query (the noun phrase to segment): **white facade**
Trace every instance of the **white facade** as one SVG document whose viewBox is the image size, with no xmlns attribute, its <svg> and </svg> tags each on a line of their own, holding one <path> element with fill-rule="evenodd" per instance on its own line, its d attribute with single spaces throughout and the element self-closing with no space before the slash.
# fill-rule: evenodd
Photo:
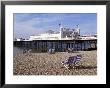
<svg viewBox="0 0 110 88">
<path fill-rule="evenodd" d="M 59 25 L 59 33 L 48 33 L 40 34 L 36 36 L 30 36 L 29 40 L 63 40 L 67 39 L 65 40 L 70 39 L 68 40 L 74 39 L 80 35 L 80 30 L 78 25 L 77 28 L 73 30 L 73 29 L 61 27 L 63 26 L 60 24 Z"/>
<path fill-rule="evenodd" d="M 83 37 L 79 37 L 79 39 L 84 40 L 88 40 L 97 39 L 97 37 L 91 36 L 81 36 Z"/>
<path fill-rule="evenodd" d="M 23 39 L 22 38 L 19 38 L 15 39 L 15 41 L 23 41 Z"/>
<path fill-rule="evenodd" d="M 58 34 L 52 34 L 44 33 L 46 34 L 41 34 L 37 36 L 30 36 L 30 39 L 28 40 L 59 40 L 60 39 L 60 35 Z"/>
</svg>

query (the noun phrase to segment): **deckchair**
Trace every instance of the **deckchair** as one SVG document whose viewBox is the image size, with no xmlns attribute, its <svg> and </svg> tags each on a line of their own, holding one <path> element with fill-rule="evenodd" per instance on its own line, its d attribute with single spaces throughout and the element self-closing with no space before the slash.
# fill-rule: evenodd
<svg viewBox="0 0 110 88">
<path fill-rule="evenodd" d="M 61 63 L 68 69 L 72 67 L 72 66 L 75 67 L 75 66 L 79 61 L 80 63 L 80 61 L 82 57 L 82 55 L 78 55 L 76 56 L 72 56 L 67 59 L 65 60 L 67 61 L 62 61 Z"/>
</svg>

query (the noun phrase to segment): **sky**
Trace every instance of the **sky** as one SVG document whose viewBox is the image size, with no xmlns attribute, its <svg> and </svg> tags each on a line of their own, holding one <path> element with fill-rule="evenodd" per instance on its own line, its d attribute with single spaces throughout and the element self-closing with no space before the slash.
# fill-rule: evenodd
<svg viewBox="0 0 110 88">
<path fill-rule="evenodd" d="M 63 27 L 71 28 L 75 28 L 77 24 L 78 25 L 79 24 L 80 29 L 80 33 L 81 35 L 96 34 L 97 32 L 97 14 L 95 13 L 14 13 L 13 18 L 14 16 L 14 38 L 23 38 L 27 39 L 30 37 L 28 36 L 34 35 L 38 35 L 38 34 L 46 32 L 48 30 L 52 30 L 56 32 L 60 31 L 59 30 L 59 24 L 62 24 Z"/>
</svg>

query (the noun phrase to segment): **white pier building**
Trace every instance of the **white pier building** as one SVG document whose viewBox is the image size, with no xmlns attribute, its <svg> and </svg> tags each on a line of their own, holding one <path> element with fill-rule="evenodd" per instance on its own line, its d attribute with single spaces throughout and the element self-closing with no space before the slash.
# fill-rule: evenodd
<svg viewBox="0 0 110 88">
<path fill-rule="evenodd" d="M 59 31 L 60 32 L 56 33 L 51 30 L 50 30 L 47 32 L 43 34 L 41 34 L 34 36 L 30 36 L 29 40 L 69 40 L 78 39 L 80 36 L 80 29 L 78 24 L 77 27 L 74 29 L 67 28 L 63 27 L 60 23 L 59 25 Z"/>
</svg>

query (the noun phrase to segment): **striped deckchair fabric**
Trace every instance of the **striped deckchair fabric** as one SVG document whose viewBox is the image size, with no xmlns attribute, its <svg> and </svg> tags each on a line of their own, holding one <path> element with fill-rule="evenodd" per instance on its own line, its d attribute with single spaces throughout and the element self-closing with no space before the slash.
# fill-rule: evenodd
<svg viewBox="0 0 110 88">
<path fill-rule="evenodd" d="M 70 57 L 65 61 L 60 62 L 62 63 L 68 70 L 69 66 L 73 65 L 74 67 L 77 63 L 78 61 L 79 63 L 82 57 L 82 55 L 78 55 L 76 56 L 72 56 Z"/>
</svg>

